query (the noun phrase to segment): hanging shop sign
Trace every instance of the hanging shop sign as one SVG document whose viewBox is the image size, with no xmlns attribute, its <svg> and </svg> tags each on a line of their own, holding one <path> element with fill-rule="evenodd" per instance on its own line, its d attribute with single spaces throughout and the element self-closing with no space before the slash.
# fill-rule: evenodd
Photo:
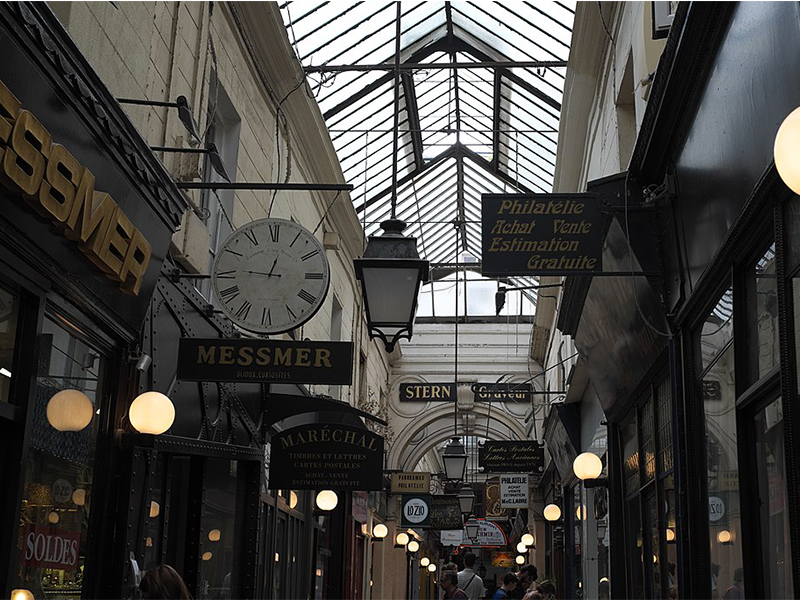
<svg viewBox="0 0 800 600">
<path fill-rule="evenodd" d="M 482 194 L 482 275 L 487 276 L 576 275 L 602 271 L 602 216 L 598 199 L 593 194 Z"/>
<path fill-rule="evenodd" d="M 72 572 L 78 568 L 78 564 L 81 534 L 77 532 L 54 529 L 48 526 L 41 526 L 29 523 L 25 526 L 22 563 L 29 568 L 42 568 L 57 569 Z"/>
<path fill-rule="evenodd" d="M 404 494 L 401 498 L 400 506 L 401 512 L 401 527 L 408 528 L 426 528 L 430 526 L 431 512 L 431 494 Z"/>
<path fill-rule="evenodd" d="M 440 532 L 440 540 L 442 545 L 446 547 L 449 546 L 454 546 L 458 547 L 462 544 L 464 532 L 462 528 L 457 530 L 444 530 Z M 464 526 L 461 523 L 460 526 Z"/>
<path fill-rule="evenodd" d="M 487 441 L 479 450 L 479 464 L 485 472 L 496 473 L 542 473 L 544 466 L 544 447 L 538 441 Z"/>
<path fill-rule="evenodd" d="M 515 557 L 513 553 L 506 551 L 496 551 L 492 553 L 492 561 L 491 563 L 493 567 L 506 568 L 516 568 Z"/>
<path fill-rule="evenodd" d="M 178 380 L 233 382 L 286 382 L 293 383 L 349 385 L 352 381 L 353 343 L 349 342 L 324 342 L 269 340 L 257 339 L 181 338 L 178 357 L 177 376 Z"/>
<path fill-rule="evenodd" d="M 479 402 L 529 402 L 533 391 L 533 387 L 530 383 L 512 384 L 489 384 L 477 383 L 472 385 L 472 390 L 474 394 L 474 401 Z"/>
<path fill-rule="evenodd" d="M 433 495 L 431 498 L 431 516 L 429 528 L 435 530 L 452 530 L 457 529 L 463 526 L 463 521 L 459 502 L 457 495 Z"/>
<path fill-rule="evenodd" d="M 528 508 L 529 476 L 526 474 L 502 474 L 499 477 L 500 485 L 501 508 Z"/>
<path fill-rule="evenodd" d="M 285 430 L 272 436 L 269 475 L 270 489 L 315 490 L 329 489 L 344 490 L 377 491 L 383 489 L 383 457 L 384 441 L 382 437 L 365 429 L 341 424 L 313 423 Z"/>
<path fill-rule="evenodd" d="M 401 473 L 393 473 L 391 477 L 391 493 L 429 493 L 430 487 L 430 473 L 424 472 L 405 472 Z"/>
<path fill-rule="evenodd" d="M 457 389 L 455 383 L 401 383 L 399 396 L 400 402 L 417 401 L 454 401 L 457 396 Z"/>
<path fill-rule="evenodd" d="M 493 522 L 481 519 L 477 519 L 479 526 L 477 536 L 471 539 L 467 534 L 466 529 L 463 530 L 463 539 L 462 546 L 488 548 L 499 548 L 507 546 L 506 534 L 500 526 Z"/>
<path fill-rule="evenodd" d="M 501 499 L 501 490 L 499 477 L 494 477 L 487 478 L 484 487 L 484 514 L 486 519 L 496 521 L 506 521 L 510 519 L 512 511 L 502 506 Z"/>
</svg>

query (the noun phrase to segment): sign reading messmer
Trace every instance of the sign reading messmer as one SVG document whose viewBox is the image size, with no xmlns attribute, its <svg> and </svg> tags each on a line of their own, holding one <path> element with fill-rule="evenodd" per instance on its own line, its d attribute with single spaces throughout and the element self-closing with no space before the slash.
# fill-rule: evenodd
<svg viewBox="0 0 800 600">
<path fill-rule="evenodd" d="M 501 508 L 528 508 L 528 484 L 529 476 L 526 474 L 500 474 L 500 486 Z"/>
<path fill-rule="evenodd" d="M 597 197 L 591 194 L 482 194 L 482 275 L 487 276 L 569 275 L 602 272 L 602 216 Z"/>
<path fill-rule="evenodd" d="M 352 383 L 353 344 L 349 342 L 322 342 L 254 339 L 180 338 L 177 372 L 178 380 L 234 382 L 279 382 L 348 385 Z"/>
<path fill-rule="evenodd" d="M 383 456 L 384 442 L 383 438 L 365 429 L 339 424 L 313 423 L 281 431 L 271 438 L 269 484 L 271 489 L 316 490 L 324 489 L 374 491 L 382 490 L 383 480 Z"/>
</svg>

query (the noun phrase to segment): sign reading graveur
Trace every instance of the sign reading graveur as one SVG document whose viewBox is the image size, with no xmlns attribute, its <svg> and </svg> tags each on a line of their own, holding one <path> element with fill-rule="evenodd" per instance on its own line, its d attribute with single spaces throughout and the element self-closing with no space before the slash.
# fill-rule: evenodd
<svg viewBox="0 0 800 600">
<path fill-rule="evenodd" d="M 487 441 L 479 450 L 479 463 L 485 472 L 496 473 L 542 473 L 544 465 L 544 447 L 535 441 Z"/>
<path fill-rule="evenodd" d="M 479 383 L 472 386 L 475 401 L 504 402 L 529 402 L 533 391 L 533 386 L 529 383 L 513 384 L 485 384 Z"/>
<path fill-rule="evenodd" d="M 455 400 L 457 395 L 456 386 L 454 383 L 400 383 L 399 399 L 401 402 L 406 401 L 446 401 Z"/>
<path fill-rule="evenodd" d="M 590 194 L 482 194 L 482 275 L 487 276 L 569 275 L 602 272 L 602 217 L 597 198 Z"/>
<path fill-rule="evenodd" d="M 317 490 L 321 489 L 375 491 L 383 489 L 383 455 L 384 441 L 382 437 L 365 429 L 345 425 L 313 423 L 278 432 L 271 439 L 269 483 L 271 489 Z"/>
<path fill-rule="evenodd" d="M 463 527 L 463 522 L 458 497 L 454 495 L 433 495 L 430 503 L 431 513 L 429 528 L 433 530 L 455 530 Z"/>
<path fill-rule="evenodd" d="M 352 366 L 353 346 L 352 342 L 319 342 L 252 339 L 196 338 L 180 338 L 177 374 L 178 380 L 234 382 L 280 382 L 348 385 L 352 383 Z"/>
</svg>

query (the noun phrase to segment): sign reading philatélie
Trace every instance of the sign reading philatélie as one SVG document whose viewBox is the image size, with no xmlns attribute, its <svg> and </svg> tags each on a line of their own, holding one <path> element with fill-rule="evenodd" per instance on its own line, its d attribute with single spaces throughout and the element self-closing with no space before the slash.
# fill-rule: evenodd
<svg viewBox="0 0 800 600">
<path fill-rule="evenodd" d="M 530 383 L 510 384 L 491 384 L 477 383 L 472 386 L 475 402 L 530 402 L 533 387 Z"/>
<path fill-rule="evenodd" d="M 199 381 L 249 382 L 279 382 L 348 385 L 352 383 L 352 368 L 353 346 L 352 342 L 325 342 L 270 340 L 236 338 L 232 339 L 212 338 L 180 338 L 177 372 L 178 380 Z"/>
<path fill-rule="evenodd" d="M 525 474 L 500 474 L 500 484 L 501 508 L 528 508 L 529 475 Z"/>
<path fill-rule="evenodd" d="M 79 568 L 80 532 L 60 530 L 45 526 L 28 523 L 25 527 L 22 554 L 22 564 L 30 569 L 38 567 L 56 569 L 72 572 Z"/>
<path fill-rule="evenodd" d="M 544 446 L 535 441 L 487 441 L 479 450 L 479 464 L 485 472 L 496 473 L 542 473 L 544 468 Z"/>
<path fill-rule="evenodd" d="M 430 487 L 430 473 L 424 472 L 406 472 L 402 473 L 393 473 L 391 477 L 391 493 L 421 493 L 425 494 L 429 493 Z"/>
<path fill-rule="evenodd" d="M 313 423 L 284 430 L 272 436 L 271 441 L 269 484 L 271 489 L 314 490 L 330 489 L 341 490 L 377 491 L 383 488 L 383 438 L 367 430 L 347 425 Z"/>
<path fill-rule="evenodd" d="M 430 505 L 432 497 L 428 494 L 404 494 L 401 498 L 400 506 L 401 512 L 401 527 L 409 527 L 426 528 L 430 525 L 431 512 Z"/>
<path fill-rule="evenodd" d="M 457 495 L 433 495 L 431 498 L 431 515 L 429 528 L 433 530 L 453 530 L 463 526 L 463 521 L 459 502 Z"/>
<path fill-rule="evenodd" d="M 466 532 L 466 528 L 464 529 L 462 545 L 473 547 L 505 547 L 507 544 L 507 539 L 505 533 L 501 527 L 494 522 L 481 519 L 478 519 L 479 529 L 476 537 L 471 539 Z"/>
<path fill-rule="evenodd" d="M 489 276 L 569 275 L 602 272 L 602 215 L 597 197 L 591 194 L 482 194 L 482 275 Z"/>
<path fill-rule="evenodd" d="M 456 384 L 452 383 L 400 383 L 399 398 L 400 402 L 415 401 L 454 401 L 457 396 Z"/>
<path fill-rule="evenodd" d="M 4 84 L 0 81 L 0 183 L 10 192 L 22 197 L 38 214 L 47 219 L 67 238 L 74 241 L 88 259 L 123 291 L 137 296 L 150 260 L 152 248 L 141 232 L 132 223 L 109 194 L 95 189 L 95 175 L 85 167 L 62 145 L 53 142 L 51 134 L 31 112 L 22 108 L 22 104 Z"/>
</svg>

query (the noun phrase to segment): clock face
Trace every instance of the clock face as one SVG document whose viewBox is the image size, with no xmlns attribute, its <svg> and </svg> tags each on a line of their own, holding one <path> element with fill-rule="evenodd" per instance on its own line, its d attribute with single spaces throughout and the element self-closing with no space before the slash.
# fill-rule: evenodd
<svg viewBox="0 0 800 600">
<path fill-rule="evenodd" d="M 324 247 L 313 234 L 303 227 L 289 220 L 270 218 L 252 222 L 233 232 L 219 250 L 212 273 L 212 284 L 214 293 L 227 317 L 245 330 L 266 334 L 282 333 L 298 327 L 310 319 L 319 309 L 326 296 L 330 280 L 330 271 Z"/>
</svg>

